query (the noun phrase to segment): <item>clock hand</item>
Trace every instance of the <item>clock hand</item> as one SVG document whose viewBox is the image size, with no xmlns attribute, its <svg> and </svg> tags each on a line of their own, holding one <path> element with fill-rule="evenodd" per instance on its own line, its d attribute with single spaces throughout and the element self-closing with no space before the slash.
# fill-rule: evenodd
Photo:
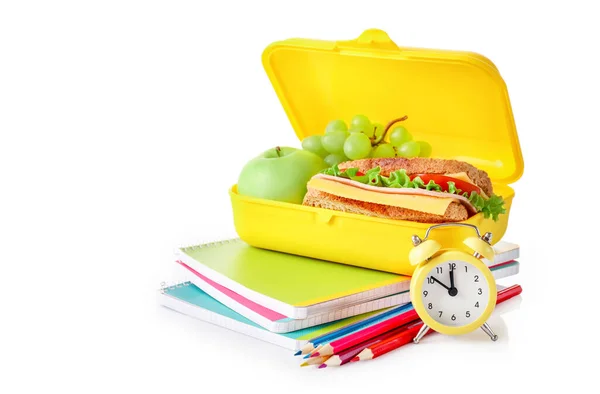
<svg viewBox="0 0 600 394">
<path fill-rule="evenodd" d="M 431 277 L 434 281 L 438 283 L 442 286 L 449 291 L 452 289 L 450 288 L 444 284 L 436 278 L 432 276 Z"/>
<path fill-rule="evenodd" d="M 458 290 L 457 289 L 454 285 L 454 269 L 451 269 L 449 275 L 450 273 L 450 287 L 448 290 L 448 294 L 452 297 L 456 296 L 458 294 Z"/>
</svg>

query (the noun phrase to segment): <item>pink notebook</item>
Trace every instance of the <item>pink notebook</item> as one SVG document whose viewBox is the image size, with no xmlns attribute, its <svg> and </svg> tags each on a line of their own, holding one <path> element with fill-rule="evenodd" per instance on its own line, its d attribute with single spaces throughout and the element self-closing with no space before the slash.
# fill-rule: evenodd
<svg viewBox="0 0 600 394">
<path fill-rule="evenodd" d="M 336 310 L 313 314 L 303 319 L 294 319 L 272 310 L 251 300 L 208 278 L 181 261 L 177 261 L 177 265 L 184 272 L 186 280 L 190 281 L 199 288 L 226 306 L 270 331 L 278 333 L 285 333 L 319 325 L 353 316 L 378 310 L 383 312 L 389 308 L 410 302 L 408 290 L 400 293 L 373 300 L 352 305 L 346 305 Z"/>
</svg>

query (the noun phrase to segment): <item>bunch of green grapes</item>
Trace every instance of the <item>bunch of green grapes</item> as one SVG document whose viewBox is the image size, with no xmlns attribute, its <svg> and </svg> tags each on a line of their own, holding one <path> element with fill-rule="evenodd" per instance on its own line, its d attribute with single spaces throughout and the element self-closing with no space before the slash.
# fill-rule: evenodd
<svg viewBox="0 0 600 394">
<path fill-rule="evenodd" d="M 406 157 L 427 157 L 431 155 L 432 148 L 430 144 L 424 141 L 413 141 L 412 136 L 404 126 L 397 126 L 390 130 L 391 126 L 408 118 L 405 117 L 391 121 L 386 127 L 379 123 L 372 123 L 365 115 L 357 115 L 352 118 L 349 128 L 343 120 L 333 120 L 327 124 L 324 135 L 315 135 L 307 137 L 302 141 L 303 149 L 310 151 L 324 158 L 327 165 L 332 166 L 348 160 L 356 160 L 370 157 L 377 158 Z M 389 142 L 385 141 L 386 134 L 389 134 Z"/>
</svg>

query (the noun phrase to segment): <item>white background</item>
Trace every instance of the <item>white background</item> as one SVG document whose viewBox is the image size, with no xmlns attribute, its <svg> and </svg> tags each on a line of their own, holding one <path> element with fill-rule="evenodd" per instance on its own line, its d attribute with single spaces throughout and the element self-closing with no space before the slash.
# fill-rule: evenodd
<svg viewBox="0 0 600 394">
<path fill-rule="evenodd" d="M 597 204 L 599 108 L 598 14 L 584 1 L 497 2 L 311 1 L 211 1 L 2 1 L 0 7 L 0 392 L 14 393 L 38 390 L 69 392 L 304 392 L 407 391 L 492 392 L 520 389 L 581 389 L 596 382 L 598 301 Z M 469 50 L 481 53 L 493 60 L 507 83 L 525 160 L 525 174 L 514 186 L 517 192 L 506 239 L 522 244 L 522 273 L 516 279 L 524 288 L 521 304 L 490 322 L 502 339 L 492 344 L 481 331 L 461 338 L 430 336 L 419 346 L 408 346 L 376 361 L 323 370 L 301 368 L 288 351 L 157 307 L 155 292 L 162 280 L 171 279 L 172 251 L 176 246 L 235 235 L 227 192 L 245 161 L 275 145 L 300 145 L 260 64 L 261 51 L 273 41 L 289 38 L 352 39 L 371 26 L 383 29 L 401 46 Z"/>
</svg>

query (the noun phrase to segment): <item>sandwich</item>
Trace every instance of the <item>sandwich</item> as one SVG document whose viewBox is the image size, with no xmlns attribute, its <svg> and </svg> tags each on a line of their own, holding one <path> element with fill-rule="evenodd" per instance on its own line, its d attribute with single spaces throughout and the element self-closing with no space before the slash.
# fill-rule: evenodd
<svg viewBox="0 0 600 394">
<path fill-rule="evenodd" d="M 502 197 L 495 195 L 491 181 L 487 173 L 465 162 L 454 160 L 423 158 L 372 158 L 344 162 L 325 170 L 309 179 L 303 205 L 365 215 L 375 217 L 429 223 L 459 222 L 479 213 L 496 221 L 499 215 L 506 213 Z"/>
</svg>

